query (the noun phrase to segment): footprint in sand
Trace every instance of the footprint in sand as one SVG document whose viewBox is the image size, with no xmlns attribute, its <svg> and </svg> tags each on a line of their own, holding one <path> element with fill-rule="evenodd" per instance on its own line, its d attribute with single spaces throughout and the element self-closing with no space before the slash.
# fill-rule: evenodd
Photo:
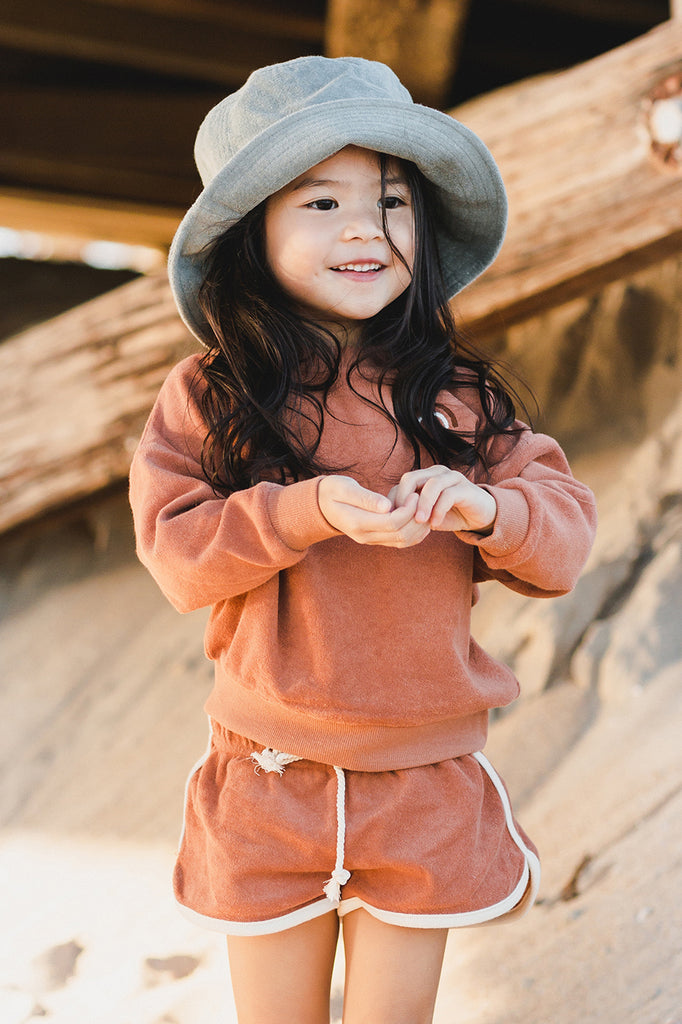
<svg viewBox="0 0 682 1024">
<path fill-rule="evenodd" d="M 144 963 L 145 971 L 145 987 L 152 987 L 162 982 L 179 980 L 192 974 L 201 963 L 201 959 L 188 955 L 177 955 L 165 958 L 147 958 Z"/>
<path fill-rule="evenodd" d="M 85 947 L 72 940 L 63 944 L 52 946 L 32 961 L 32 987 L 35 992 L 49 992 L 63 988 L 75 973 L 78 959 Z"/>
</svg>

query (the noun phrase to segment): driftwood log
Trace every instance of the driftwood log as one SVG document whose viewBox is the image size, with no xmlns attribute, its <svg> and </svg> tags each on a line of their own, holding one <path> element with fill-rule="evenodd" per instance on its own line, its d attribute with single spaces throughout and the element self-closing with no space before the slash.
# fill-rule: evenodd
<svg viewBox="0 0 682 1024">
<path fill-rule="evenodd" d="M 652 115 L 659 100 L 680 94 L 682 67 L 682 20 L 671 20 L 630 43 L 565 72 L 521 83 L 479 98 L 458 108 L 454 114 L 484 138 L 499 164 L 511 198 L 508 237 L 495 264 L 457 303 L 463 318 L 483 329 L 505 325 L 599 288 L 678 252 L 682 246 L 682 168 L 679 163 L 680 144 L 663 146 L 653 136 Z"/>
<path fill-rule="evenodd" d="M 629 44 L 567 72 L 513 86 L 465 105 L 454 113 L 486 138 L 499 163 L 510 194 L 511 218 L 507 240 L 495 265 L 457 300 L 458 315 L 482 334 L 495 332 L 578 295 L 589 293 L 682 250 L 682 176 L 672 149 L 654 145 L 648 122 L 655 101 L 678 87 L 682 58 L 682 23 L 671 21 Z M 145 416 L 167 370 L 193 344 L 177 316 L 163 275 L 136 281 L 0 344 L 3 405 L 0 426 L 0 531 L 123 479 Z"/>
<path fill-rule="evenodd" d="M 189 335 L 177 315 L 164 274 L 135 280 L 0 344 L 0 378 L 2 389 L 2 413 L 0 417 L 0 531 L 125 479 L 131 456 L 158 389 L 171 364 L 193 348 Z"/>
</svg>

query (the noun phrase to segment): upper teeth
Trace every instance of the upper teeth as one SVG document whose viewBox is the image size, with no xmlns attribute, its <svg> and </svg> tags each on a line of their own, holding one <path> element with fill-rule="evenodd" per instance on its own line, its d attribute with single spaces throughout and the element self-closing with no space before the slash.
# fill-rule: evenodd
<svg viewBox="0 0 682 1024">
<path fill-rule="evenodd" d="M 377 263 L 365 263 L 363 264 L 351 264 L 341 265 L 335 269 L 337 269 L 342 271 L 347 270 L 358 272 L 365 272 L 373 270 L 378 270 L 381 268 L 381 264 Z"/>
</svg>

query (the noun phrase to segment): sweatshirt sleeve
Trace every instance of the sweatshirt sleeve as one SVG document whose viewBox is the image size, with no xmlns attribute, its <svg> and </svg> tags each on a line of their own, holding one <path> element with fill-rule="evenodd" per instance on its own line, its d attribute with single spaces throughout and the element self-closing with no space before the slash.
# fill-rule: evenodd
<svg viewBox="0 0 682 1024">
<path fill-rule="evenodd" d="M 322 516 L 317 499 L 318 478 L 286 485 L 264 482 L 226 497 L 216 495 L 201 469 L 201 448 L 206 429 L 198 407 L 193 382 L 198 379 L 198 356 L 191 356 L 172 370 L 159 394 L 133 458 L 130 475 L 130 498 L 134 521 L 138 556 L 172 604 L 182 612 L 206 606 L 251 590 L 302 559 L 310 545 L 337 534 Z"/>
<path fill-rule="evenodd" d="M 493 531 L 487 536 L 469 532 L 458 532 L 458 537 L 466 543 L 476 545 L 475 580 L 496 579 L 520 593 L 536 596 L 555 596 L 566 593 L 575 586 L 593 543 L 596 527 L 596 503 L 589 488 L 574 478 L 560 446 L 551 438 L 525 428 L 513 441 L 509 451 L 493 465 L 488 481 L 483 485 L 495 498 L 498 509 Z M 509 445 L 509 438 L 498 441 Z"/>
</svg>

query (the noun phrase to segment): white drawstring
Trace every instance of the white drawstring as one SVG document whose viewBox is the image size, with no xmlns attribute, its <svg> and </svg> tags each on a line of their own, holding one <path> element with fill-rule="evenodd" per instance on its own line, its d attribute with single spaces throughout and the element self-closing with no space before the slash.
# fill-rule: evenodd
<svg viewBox="0 0 682 1024">
<path fill-rule="evenodd" d="M 341 768 L 333 766 L 337 777 L 337 842 L 335 867 L 330 878 L 323 887 L 323 891 L 330 901 L 338 906 L 341 898 L 341 887 L 350 879 L 350 872 L 343 866 L 345 846 L 345 774 Z"/>
<path fill-rule="evenodd" d="M 336 906 L 340 904 L 341 894 L 341 888 L 349 879 L 351 874 L 343 865 L 345 849 L 345 775 L 343 769 L 333 766 L 337 779 L 337 798 L 336 803 L 337 825 L 336 862 L 331 876 L 323 886 L 323 890 L 328 899 Z M 267 773 L 274 772 L 281 776 L 284 772 L 286 765 L 303 759 L 268 747 L 261 752 L 253 752 L 251 758 L 256 764 L 255 770 L 257 774 L 261 769 Z"/>
</svg>

